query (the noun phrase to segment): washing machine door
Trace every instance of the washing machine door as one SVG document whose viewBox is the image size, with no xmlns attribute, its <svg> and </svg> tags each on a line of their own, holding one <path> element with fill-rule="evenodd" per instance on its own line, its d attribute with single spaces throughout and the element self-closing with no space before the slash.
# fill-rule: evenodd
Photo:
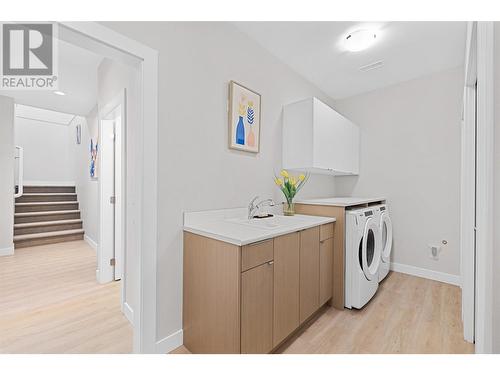
<svg viewBox="0 0 500 375">
<path fill-rule="evenodd" d="M 374 218 L 368 218 L 365 225 L 360 251 L 360 265 L 366 278 L 371 281 L 371 280 L 378 279 L 378 272 L 381 258 L 380 239 L 380 230 Z"/>
<path fill-rule="evenodd" d="M 382 243 L 381 252 L 381 258 L 383 262 L 388 263 L 390 262 L 390 257 L 392 249 L 392 239 L 393 234 L 392 229 L 392 222 L 387 212 L 383 212 L 381 216 L 380 221 L 380 225 L 381 245 Z"/>
</svg>

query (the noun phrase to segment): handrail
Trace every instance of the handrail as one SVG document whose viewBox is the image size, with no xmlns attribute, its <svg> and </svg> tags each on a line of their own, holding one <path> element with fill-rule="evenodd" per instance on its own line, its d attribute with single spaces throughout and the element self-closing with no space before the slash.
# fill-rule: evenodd
<svg viewBox="0 0 500 375">
<path fill-rule="evenodd" d="M 15 147 L 18 151 L 18 155 L 14 157 L 16 158 L 14 159 L 19 159 L 18 162 L 18 188 L 17 193 L 13 194 L 15 198 L 21 197 L 23 194 L 23 171 L 24 161 L 23 148 L 19 146 L 15 146 Z"/>
</svg>

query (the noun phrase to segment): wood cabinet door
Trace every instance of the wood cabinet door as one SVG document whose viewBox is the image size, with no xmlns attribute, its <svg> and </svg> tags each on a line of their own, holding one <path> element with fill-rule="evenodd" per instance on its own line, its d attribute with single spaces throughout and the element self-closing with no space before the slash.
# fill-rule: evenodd
<svg viewBox="0 0 500 375">
<path fill-rule="evenodd" d="M 333 237 L 327 239 L 320 242 L 320 305 L 322 305 L 332 298 L 333 282 L 333 257 L 334 241 Z"/>
<path fill-rule="evenodd" d="M 299 233 L 298 232 L 278 237 L 274 239 L 274 307 L 273 330 L 273 347 L 279 344 L 299 326 L 299 263 L 300 259 L 299 248 L 300 244 Z"/>
<path fill-rule="evenodd" d="M 272 335 L 273 323 L 273 262 L 271 261 L 251 269 L 241 274 L 241 353 L 267 353 L 271 351 L 273 347 L 273 339 Z"/>
<path fill-rule="evenodd" d="M 314 227 L 300 232 L 300 319 L 301 324 L 314 313 L 319 307 L 319 288 L 320 242 L 320 231 L 319 227 Z"/>
</svg>

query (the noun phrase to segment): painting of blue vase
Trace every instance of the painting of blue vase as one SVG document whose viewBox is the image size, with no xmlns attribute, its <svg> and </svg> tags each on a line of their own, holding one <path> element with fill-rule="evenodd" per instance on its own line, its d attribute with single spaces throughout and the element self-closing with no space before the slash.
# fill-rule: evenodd
<svg viewBox="0 0 500 375">
<path fill-rule="evenodd" d="M 229 147 L 237 150 L 258 153 L 260 145 L 260 113 L 261 95 L 233 81 L 229 83 Z"/>
<path fill-rule="evenodd" d="M 243 118 L 242 116 L 239 116 L 238 125 L 237 123 L 236 132 L 236 144 L 243 145 L 245 144 L 245 131 L 244 127 Z"/>
</svg>

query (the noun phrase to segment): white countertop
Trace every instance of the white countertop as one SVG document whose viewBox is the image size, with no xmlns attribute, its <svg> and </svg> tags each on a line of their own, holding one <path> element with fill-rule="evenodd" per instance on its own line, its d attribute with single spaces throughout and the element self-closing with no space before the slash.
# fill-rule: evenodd
<svg viewBox="0 0 500 375">
<path fill-rule="evenodd" d="M 315 205 L 324 205 L 345 207 L 358 205 L 381 201 L 385 201 L 384 197 L 367 198 L 351 197 L 333 197 L 329 198 L 311 199 L 297 200 L 296 203 Z"/>
<path fill-rule="evenodd" d="M 235 209 L 217 210 L 184 213 L 184 224 L 183 229 L 189 232 L 218 240 L 240 246 L 268 239 L 336 221 L 335 217 L 327 217 L 303 215 L 288 216 L 276 215 L 274 217 L 266 219 L 257 219 L 247 220 L 247 208 L 239 208 Z"/>
</svg>

